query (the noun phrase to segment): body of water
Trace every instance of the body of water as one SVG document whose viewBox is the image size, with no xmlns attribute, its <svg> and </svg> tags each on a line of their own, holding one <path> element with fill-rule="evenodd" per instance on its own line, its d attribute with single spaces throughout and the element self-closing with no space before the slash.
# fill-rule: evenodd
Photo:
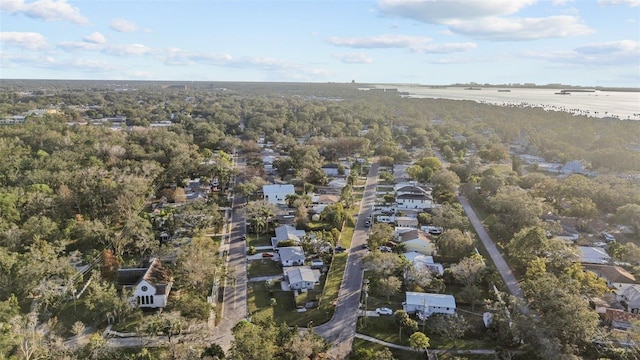
<svg viewBox="0 0 640 360">
<path fill-rule="evenodd" d="M 378 85 L 377 88 L 394 88 L 401 92 L 407 92 L 409 97 L 422 98 L 439 98 L 457 100 L 468 100 L 504 106 L 539 107 L 552 111 L 565 111 L 575 114 L 601 118 L 606 117 L 612 117 L 624 120 L 640 120 L 640 92 L 594 91 L 596 92 L 572 92 L 568 95 L 560 95 L 561 89 L 507 88 L 490 88 L 474 87 L 472 91 L 464 87 L 453 87 L 431 88 L 426 86 L 410 85 Z"/>
</svg>

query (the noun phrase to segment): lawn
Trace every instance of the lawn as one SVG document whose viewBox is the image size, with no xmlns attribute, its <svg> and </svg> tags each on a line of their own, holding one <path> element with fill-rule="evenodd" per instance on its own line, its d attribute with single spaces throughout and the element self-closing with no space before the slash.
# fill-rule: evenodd
<svg viewBox="0 0 640 360">
<path fill-rule="evenodd" d="M 324 311 L 322 307 L 299 313 L 296 304 L 296 300 L 303 302 L 310 300 L 315 296 L 319 295 L 319 292 L 311 292 L 305 295 L 300 295 L 298 299 L 294 299 L 294 293 L 290 291 L 284 291 L 280 290 L 280 283 L 276 281 L 270 290 L 265 283 L 259 283 L 250 283 L 248 287 L 248 293 L 249 311 L 252 316 L 267 317 L 271 317 L 278 323 L 286 322 L 290 326 L 296 325 L 302 327 L 306 327 L 311 321 L 315 324 L 320 324 L 329 320 L 333 310 L 330 312 Z M 275 298 L 276 302 L 275 306 L 271 306 L 271 298 Z"/>
<path fill-rule="evenodd" d="M 270 246 L 271 244 L 271 234 L 267 233 L 262 233 L 258 235 L 258 234 L 253 233 L 251 234 L 247 234 L 247 246 Z"/>
<path fill-rule="evenodd" d="M 259 260 L 255 260 L 249 261 L 247 268 L 247 272 L 248 278 L 264 276 L 282 275 L 283 273 L 282 268 L 278 264 L 278 263 L 270 259 L 261 259 Z"/>
<path fill-rule="evenodd" d="M 401 345 L 408 346 L 409 335 L 404 330 L 401 338 L 399 338 L 398 327 L 395 322 L 393 316 L 382 316 L 378 317 L 371 317 L 367 318 L 366 323 L 361 319 L 358 323 L 357 332 L 371 336 L 384 341 Z M 442 349 L 494 349 L 497 345 L 494 343 L 477 337 L 478 332 L 470 331 L 466 338 L 456 340 L 455 348 L 452 340 L 448 338 L 434 334 L 430 334 L 428 328 L 420 325 L 418 331 L 422 331 L 430 338 L 431 348 Z M 471 335 L 476 335 L 476 338 L 471 338 Z M 471 319 L 470 323 L 477 323 Z"/>
</svg>

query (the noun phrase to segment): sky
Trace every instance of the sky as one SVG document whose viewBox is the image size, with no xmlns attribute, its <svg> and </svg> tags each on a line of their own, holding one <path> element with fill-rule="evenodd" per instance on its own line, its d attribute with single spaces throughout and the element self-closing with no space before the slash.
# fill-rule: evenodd
<svg viewBox="0 0 640 360">
<path fill-rule="evenodd" d="M 298 0 L 137 0 L 0 0 L 0 79 L 47 79 L 308 82 L 407 83 L 431 84 L 476 83 L 503 84 L 524 83 L 596 86 L 640 87 L 640 0 Z"/>
</svg>

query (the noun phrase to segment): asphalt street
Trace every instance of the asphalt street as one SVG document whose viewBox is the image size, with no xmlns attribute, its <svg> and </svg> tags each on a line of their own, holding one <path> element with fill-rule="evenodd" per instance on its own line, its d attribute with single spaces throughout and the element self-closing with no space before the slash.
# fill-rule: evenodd
<svg viewBox="0 0 640 360">
<path fill-rule="evenodd" d="M 366 242 L 368 229 L 364 225 L 365 220 L 369 217 L 375 201 L 379 165 L 375 161 L 371 166 L 367 179 L 354 233 L 348 255 L 347 263 L 340 289 L 333 318 L 327 323 L 314 327 L 314 331 L 332 344 L 329 354 L 332 359 L 346 359 L 351 351 L 356 330 L 363 278 L 362 261 L 367 251 L 361 247 Z"/>
<path fill-rule="evenodd" d="M 492 260 L 511 294 L 522 299 L 522 291 L 516 278 L 511 269 L 499 251 L 496 245 L 489 235 L 473 209 L 466 198 L 463 196 L 458 196 L 458 200 L 462 205 L 471 223 Z"/>
</svg>

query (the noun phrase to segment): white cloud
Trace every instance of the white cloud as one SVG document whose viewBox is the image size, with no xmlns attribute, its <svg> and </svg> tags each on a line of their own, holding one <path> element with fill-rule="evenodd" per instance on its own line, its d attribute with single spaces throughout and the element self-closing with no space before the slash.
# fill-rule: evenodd
<svg viewBox="0 0 640 360">
<path fill-rule="evenodd" d="M 462 52 L 471 50 L 477 48 L 477 44 L 470 42 L 466 42 L 464 43 L 455 43 L 433 44 L 427 44 L 411 48 L 411 50 L 417 52 L 422 53 L 445 54 L 457 52 Z"/>
<path fill-rule="evenodd" d="M 489 1 L 447 0 L 378 0 L 378 5 L 382 12 L 388 15 L 407 18 L 430 24 L 445 25 L 451 32 L 468 36 L 474 38 L 490 40 L 529 40 L 583 35 L 593 32 L 588 26 L 582 23 L 579 17 L 575 16 L 563 15 L 533 18 L 504 17 L 515 14 L 522 9 L 537 2 L 539 0 L 493 0 Z M 554 0 L 553 5 L 562 5 L 571 0 Z M 611 1 L 624 1 L 622 0 L 607 0 Z"/>
<path fill-rule="evenodd" d="M 145 29 L 140 28 L 137 24 L 131 21 L 120 18 L 116 18 L 118 19 L 113 19 L 110 25 L 110 29 L 120 32 L 140 32 L 138 31 L 148 32 L 151 30 Z"/>
<path fill-rule="evenodd" d="M 65 41 L 57 44 L 58 47 L 66 51 L 71 52 L 78 50 L 93 51 L 97 51 L 102 49 L 104 47 L 99 44 L 85 42 L 71 41 Z"/>
<path fill-rule="evenodd" d="M 104 35 L 99 32 L 94 32 L 84 37 L 84 41 L 89 43 L 98 44 L 102 44 L 106 43 L 106 39 Z"/>
<path fill-rule="evenodd" d="M 452 19 L 472 19 L 486 17 L 512 14 L 529 5 L 534 4 L 538 0 L 495 0 L 487 1 L 477 0 L 473 1 L 465 0 L 378 0 L 378 6 L 383 13 L 390 15 L 408 18 L 427 23 L 439 24 Z"/>
<path fill-rule="evenodd" d="M 454 32 L 472 37 L 481 39 L 504 40 L 529 40 L 585 35 L 594 31 L 580 22 L 579 18 L 572 16 L 561 15 L 542 18 L 522 18 L 514 19 L 508 18 L 490 17 L 468 21 L 454 20 L 448 22 L 449 28 Z"/>
<path fill-rule="evenodd" d="M 362 52 L 350 52 L 352 53 L 338 54 L 334 54 L 331 56 L 345 63 L 354 64 L 354 63 L 365 64 L 373 63 L 373 59 L 368 56 Z"/>
<path fill-rule="evenodd" d="M 606 55 L 615 56 L 633 56 L 637 57 L 640 52 L 640 42 L 632 40 L 619 40 L 621 41 L 616 41 L 600 43 L 595 43 L 576 48 L 575 51 L 582 54 Z"/>
<path fill-rule="evenodd" d="M 431 41 L 432 39 L 428 37 L 424 37 L 401 35 L 380 35 L 378 36 L 355 38 L 349 38 L 331 37 L 326 40 L 333 45 L 355 48 L 408 48 L 418 46 Z"/>
<path fill-rule="evenodd" d="M 99 74 L 103 76 L 107 73 L 116 71 L 120 72 L 126 70 L 126 68 L 107 62 L 87 59 L 69 58 L 55 58 L 51 56 L 42 56 L 39 54 L 12 54 L 3 52 L 0 56 L 0 62 L 3 67 L 9 67 L 18 66 L 23 67 L 27 66 L 37 68 L 43 68 L 58 71 L 67 72 L 71 70 L 85 72 L 91 74 Z"/>
<path fill-rule="evenodd" d="M 598 4 L 601 5 L 605 6 L 614 5 L 627 5 L 631 7 L 636 7 L 640 6 L 640 0 L 598 0 Z"/>
<path fill-rule="evenodd" d="M 25 49 L 32 50 L 40 50 L 48 47 L 46 39 L 43 35 L 35 32 L 0 32 L 0 42 L 17 46 Z"/>
<path fill-rule="evenodd" d="M 119 56 L 138 56 L 151 54 L 154 50 L 142 44 L 120 44 L 118 45 L 111 45 L 104 48 L 103 52 L 110 55 Z"/>
<path fill-rule="evenodd" d="M 638 60 L 638 53 L 640 53 L 640 42 L 633 40 L 622 40 L 620 41 L 588 44 L 571 50 L 565 50 L 538 52 L 527 52 L 521 53 L 522 57 L 531 58 L 556 63 L 564 63 L 576 65 L 608 65 L 637 64 Z"/>
<path fill-rule="evenodd" d="M 0 10 L 13 14 L 23 14 L 28 17 L 50 21 L 67 21 L 78 24 L 83 25 L 89 24 L 89 20 L 81 14 L 78 8 L 70 5 L 66 0 L 39 0 L 28 3 L 23 0 L 2 0 L 0 3 Z"/>
</svg>

